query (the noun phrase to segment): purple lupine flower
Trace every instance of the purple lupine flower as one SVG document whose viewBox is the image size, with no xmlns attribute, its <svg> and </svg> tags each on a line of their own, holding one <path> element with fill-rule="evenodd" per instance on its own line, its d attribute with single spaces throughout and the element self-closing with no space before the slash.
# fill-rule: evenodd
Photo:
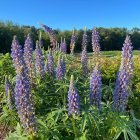
<svg viewBox="0 0 140 140">
<path fill-rule="evenodd" d="M 116 84 L 115 89 L 113 96 L 113 104 L 112 106 L 114 111 L 118 111 L 121 112 L 125 111 L 127 103 L 128 95 L 128 76 L 124 68 L 123 70 L 122 68 L 121 72 L 120 70 L 117 76 Z"/>
<path fill-rule="evenodd" d="M 20 69 L 24 64 L 23 53 L 21 45 L 20 46 L 18 40 L 16 36 L 14 36 L 13 39 L 11 47 L 12 47 L 11 50 L 11 55 L 13 64 L 16 70 L 17 75 L 18 74 L 20 70 Z"/>
<path fill-rule="evenodd" d="M 82 53 L 81 57 L 82 69 L 83 75 L 87 75 L 88 71 L 88 67 L 87 66 L 88 62 L 88 58 L 87 54 L 88 56 L 87 52 L 86 47 L 84 47 Z"/>
<path fill-rule="evenodd" d="M 24 129 L 30 134 L 34 134 L 36 130 L 35 125 L 35 112 L 32 99 L 31 92 L 30 83 L 28 75 L 24 72 L 26 72 L 26 67 L 21 67 L 20 72 L 21 73 L 18 73 L 16 77 L 15 94 L 15 99 L 16 107 L 18 111 L 18 115 L 20 119 L 20 123 L 21 122 Z"/>
<path fill-rule="evenodd" d="M 82 50 L 87 47 L 87 39 L 86 26 L 85 28 L 82 41 Z"/>
<path fill-rule="evenodd" d="M 63 74 L 65 77 L 66 69 L 66 62 L 63 57 L 60 59 L 60 60 L 63 70 Z"/>
<path fill-rule="evenodd" d="M 54 32 L 55 31 L 51 30 L 53 29 L 45 25 L 41 24 L 40 24 L 45 30 L 48 34 L 50 39 L 51 45 L 50 44 L 51 48 L 51 49 L 55 49 L 56 44 L 56 40 Z"/>
<path fill-rule="evenodd" d="M 101 77 L 101 73 L 99 69 L 95 68 L 94 69 L 91 76 L 90 81 L 90 101 L 91 105 L 93 105 L 97 107 L 99 110 L 101 107 L 101 88 L 102 84 Z"/>
<path fill-rule="evenodd" d="M 70 49 L 72 55 L 74 52 L 75 44 L 76 38 L 74 30 L 73 31 L 71 38 Z"/>
<path fill-rule="evenodd" d="M 99 34 L 97 30 L 97 28 L 94 28 L 92 32 L 92 43 L 94 55 L 94 66 L 98 66 L 100 63 L 100 46 L 99 42 L 100 38 Z"/>
<path fill-rule="evenodd" d="M 5 88 L 7 101 L 9 109 L 12 110 L 14 105 L 15 100 L 14 99 L 14 91 L 11 83 L 6 77 L 5 82 Z"/>
<path fill-rule="evenodd" d="M 117 76 L 116 85 L 113 97 L 113 108 L 114 112 L 116 110 L 120 112 L 122 112 L 126 110 L 127 103 L 128 99 L 129 91 L 129 86 L 131 85 L 131 81 L 133 72 L 132 53 L 132 48 L 133 50 L 132 44 L 130 38 L 130 36 L 126 36 L 125 43 L 123 45 L 122 52 L 122 56 L 121 65 Z"/>
<path fill-rule="evenodd" d="M 122 58 L 120 70 L 124 68 L 126 69 L 126 73 L 128 74 L 128 79 L 130 84 L 133 74 L 133 55 L 132 51 L 133 47 L 131 41 L 130 36 L 127 35 L 125 41 L 123 45 L 122 52 Z"/>
<path fill-rule="evenodd" d="M 49 52 L 47 61 L 45 71 L 49 73 L 50 75 L 54 75 L 54 59 L 51 49 L 50 52 Z"/>
<path fill-rule="evenodd" d="M 68 114 L 71 115 L 71 114 L 74 115 L 80 114 L 80 98 L 76 88 L 75 87 L 74 81 L 74 77 L 75 76 L 71 75 L 70 84 L 68 94 Z"/>
<path fill-rule="evenodd" d="M 56 79 L 59 80 L 63 79 L 65 73 L 64 72 L 64 66 L 63 61 L 60 57 L 58 60 L 58 63 L 56 69 Z"/>
<path fill-rule="evenodd" d="M 24 48 L 24 59 L 26 66 L 28 70 L 28 75 L 30 79 L 31 85 L 34 83 L 35 75 L 34 67 L 33 52 L 33 43 L 31 38 L 29 34 L 28 35 L 25 41 Z"/>
<path fill-rule="evenodd" d="M 36 59 L 35 63 L 36 69 L 36 73 L 38 77 L 42 78 L 44 76 L 45 72 L 44 67 L 44 63 L 42 51 L 41 46 L 41 41 L 36 41 L 36 50 L 35 48 Z"/>
<path fill-rule="evenodd" d="M 61 52 L 65 54 L 66 54 L 67 50 L 65 38 L 64 37 L 64 41 L 61 41 L 60 48 Z"/>
</svg>

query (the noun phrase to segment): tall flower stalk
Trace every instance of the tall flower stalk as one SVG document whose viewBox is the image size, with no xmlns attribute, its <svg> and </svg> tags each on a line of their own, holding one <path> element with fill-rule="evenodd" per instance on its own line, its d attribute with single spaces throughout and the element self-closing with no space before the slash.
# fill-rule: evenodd
<svg viewBox="0 0 140 140">
<path fill-rule="evenodd" d="M 64 78 L 65 72 L 65 63 L 63 59 L 64 58 L 60 58 L 59 57 L 58 62 L 56 69 L 56 76 L 57 80 L 60 80 Z"/>
<path fill-rule="evenodd" d="M 131 83 L 131 81 L 133 73 L 133 66 L 132 57 L 133 59 L 132 48 L 133 50 L 132 44 L 130 38 L 131 37 L 127 35 L 125 41 L 123 45 L 122 52 L 122 57 L 121 64 L 117 77 L 115 89 L 113 96 L 113 104 L 112 106 L 114 111 L 124 112 L 126 109 L 129 95 L 129 91 Z"/>
<path fill-rule="evenodd" d="M 45 68 L 45 71 L 49 73 L 48 74 L 52 75 L 53 77 L 54 73 L 54 59 L 52 51 L 50 49 L 49 55 L 48 53 L 48 57 Z"/>
<path fill-rule="evenodd" d="M 88 56 L 86 47 L 84 47 L 82 51 L 81 59 L 82 67 L 82 71 L 83 75 L 87 75 L 88 71 L 88 66 L 87 68 L 88 62 Z"/>
<path fill-rule="evenodd" d="M 23 128 L 30 134 L 32 135 L 36 132 L 35 121 L 35 113 L 32 99 L 31 92 L 30 83 L 28 75 L 26 73 L 26 67 L 21 67 L 20 70 L 21 71 L 17 74 L 16 79 L 15 92 L 15 96 L 16 106 L 18 111 L 18 115 L 22 124 Z"/>
<path fill-rule="evenodd" d="M 87 38 L 86 27 L 85 27 L 83 36 L 82 43 L 82 50 L 85 48 L 87 48 Z"/>
<path fill-rule="evenodd" d="M 71 75 L 70 84 L 68 94 L 68 114 L 70 115 L 74 115 L 74 116 L 79 114 L 80 112 L 80 98 L 76 88 L 75 87 L 74 81 L 74 77 L 75 76 Z"/>
<path fill-rule="evenodd" d="M 90 81 L 90 101 L 91 105 L 93 105 L 97 107 L 99 110 L 101 107 L 101 88 L 102 84 L 101 77 L 101 73 L 99 69 L 97 69 L 98 67 L 94 69 L 91 76 Z"/>
<path fill-rule="evenodd" d="M 29 33 L 25 41 L 24 48 L 24 59 L 26 66 L 28 70 L 28 77 L 29 75 L 31 85 L 33 85 L 35 78 L 35 71 L 34 67 L 33 52 L 33 44 L 32 40 L 30 36 L 30 35 Z"/>
<path fill-rule="evenodd" d="M 67 50 L 65 38 L 64 37 L 64 41 L 63 42 L 61 38 L 60 51 L 65 54 L 66 54 Z"/>
<path fill-rule="evenodd" d="M 13 63 L 15 67 L 17 75 L 16 77 L 15 94 L 14 93 L 15 98 L 15 102 L 18 113 L 18 115 L 20 119 L 20 121 L 23 127 L 28 133 L 32 135 L 34 134 L 36 130 L 35 125 L 35 116 L 33 103 L 31 94 L 30 81 L 28 73 L 28 70 L 25 64 L 26 59 L 24 62 L 22 47 L 19 44 L 16 36 L 15 35 L 12 44 L 12 52 L 11 54 Z M 9 87 L 9 86 L 6 82 L 6 91 Z M 7 90 L 6 92 L 8 92 Z"/>
<path fill-rule="evenodd" d="M 94 57 L 94 67 L 97 67 L 95 66 L 99 67 L 100 63 L 100 42 L 99 44 L 100 39 L 99 32 L 98 33 L 96 26 L 94 29 L 93 27 L 92 36 L 92 42 Z"/>
<path fill-rule="evenodd" d="M 44 63 L 42 51 L 41 46 L 42 42 L 41 44 L 41 40 L 37 41 L 36 42 L 36 50 L 35 48 L 36 59 L 35 63 L 36 69 L 36 73 L 38 77 L 42 78 L 43 77 L 45 73 L 44 66 L 45 64 Z"/>
<path fill-rule="evenodd" d="M 48 34 L 50 39 L 51 45 L 50 43 L 51 49 L 55 50 L 56 44 L 56 40 L 54 32 L 55 31 L 51 30 L 53 29 L 43 24 L 40 24 L 45 30 Z"/>
<path fill-rule="evenodd" d="M 113 104 L 112 106 L 114 111 L 118 111 L 121 112 L 125 111 L 127 103 L 128 95 L 128 76 L 124 68 L 123 70 L 122 68 L 121 72 L 120 70 L 117 76 L 116 84 L 115 89 L 113 96 Z"/>
<path fill-rule="evenodd" d="M 123 45 L 122 52 L 122 58 L 120 70 L 123 69 L 125 69 L 128 76 L 128 78 L 129 84 L 131 82 L 133 74 L 133 55 L 132 50 L 133 52 L 133 47 L 131 41 L 130 36 L 127 35 Z"/>
<path fill-rule="evenodd" d="M 23 52 L 21 45 L 20 46 L 17 38 L 17 36 L 14 36 L 13 39 L 11 47 L 11 55 L 13 64 L 15 68 L 17 75 L 20 71 L 20 68 L 24 65 Z"/>
<path fill-rule="evenodd" d="M 74 52 L 75 44 L 76 39 L 75 32 L 74 29 L 71 37 L 70 50 L 71 54 L 75 53 Z"/>
<path fill-rule="evenodd" d="M 66 62 L 63 56 L 60 60 L 63 70 L 63 74 L 65 77 L 66 69 Z"/>
<path fill-rule="evenodd" d="M 99 34 L 96 28 L 94 28 L 92 34 L 92 42 L 94 54 L 94 64 L 93 71 L 91 75 L 90 82 L 90 101 L 91 105 L 93 105 L 97 107 L 99 109 L 101 109 L 101 89 L 102 83 L 101 78 L 100 63 L 100 50 L 99 37 L 100 39 Z"/>
</svg>

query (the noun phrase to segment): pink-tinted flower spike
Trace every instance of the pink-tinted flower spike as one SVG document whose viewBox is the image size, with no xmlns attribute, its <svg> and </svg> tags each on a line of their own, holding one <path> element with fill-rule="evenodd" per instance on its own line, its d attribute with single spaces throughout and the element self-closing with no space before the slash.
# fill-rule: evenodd
<svg viewBox="0 0 140 140">
<path fill-rule="evenodd" d="M 48 34 L 50 39 L 51 45 L 50 44 L 51 48 L 52 49 L 54 50 L 56 46 L 56 40 L 55 35 L 52 29 L 52 28 L 49 27 L 43 24 L 40 24 L 45 30 Z"/>
<path fill-rule="evenodd" d="M 75 45 L 76 39 L 75 32 L 74 29 L 71 37 L 70 50 L 72 55 L 74 52 Z"/>
</svg>

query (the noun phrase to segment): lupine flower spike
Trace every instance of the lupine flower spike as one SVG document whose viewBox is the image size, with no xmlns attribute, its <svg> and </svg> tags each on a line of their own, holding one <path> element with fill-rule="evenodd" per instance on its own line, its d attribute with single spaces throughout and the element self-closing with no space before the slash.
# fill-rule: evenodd
<svg viewBox="0 0 140 140">
<path fill-rule="evenodd" d="M 125 41 L 123 45 L 122 52 L 122 58 L 120 70 L 124 68 L 126 69 L 126 73 L 128 74 L 129 85 L 130 84 L 132 79 L 133 73 L 133 52 L 132 54 L 133 47 L 131 41 L 130 36 L 127 35 Z"/>
<path fill-rule="evenodd" d="M 14 92 L 11 82 L 9 81 L 7 77 L 6 76 L 5 83 L 5 88 L 7 101 L 9 109 L 12 110 L 14 105 L 15 100 L 14 99 Z"/>
<path fill-rule="evenodd" d="M 60 60 L 63 70 L 63 74 L 65 77 L 66 69 L 66 62 L 63 56 Z"/>
<path fill-rule="evenodd" d="M 82 42 L 82 50 L 85 48 L 87 48 L 87 35 L 86 30 L 87 30 L 85 26 L 83 37 Z"/>
<path fill-rule="evenodd" d="M 133 59 L 132 52 L 132 44 L 129 36 L 126 36 L 125 43 L 123 45 L 122 52 L 122 56 L 121 65 L 117 76 L 116 85 L 113 97 L 113 110 L 115 111 L 124 112 L 126 109 L 127 104 L 129 95 L 129 91 L 131 83 L 131 81 L 133 73 L 133 66 L 132 57 Z"/>
<path fill-rule="evenodd" d="M 35 76 L 34 62 L 33 57 L 33 44 L 32 40 L 30 36 L 30 35 L 29 33 L 25 41 L 24 48 L 24 59 L 26 66 L 28 70 L 28 77 L 29 75 L 31 85 L 33 85 L 34 84 Z"/>
<path fill-rule="evenodd" d="M 52 75 L 53 77 L 54 73 L 54 59 L 53 54 L 51 49 L 50 52 L 49 51 L 47 62 L 45 67 L 45 71 L 49 73 L 48 74 Z"/>
<path fill-rule="evenodd" d="M 100 64 L 100 50 L 99 37 L 99 33 L 98 33 L 96 28 L 94 28 L 92 34 L 92 42 L 94 54 L 94 66 L 90 81 L 90 101 L 91 105 L 97 106 L 96 107 L 100 110 L 101 108 L 101 89 L 102 83 L 101 79 Z"/>
<path fill-rule="evenodd" d="M 54 33 L 52 29 L 52 28 L 49 27 L 45 25 L 41 24 L 40 24 L 45 30 L 48 34 L 50 39 L 51 44 L 50 45 L 51 49 L 55 50 L 56 42 L 55 34 Z"/>
<path fill-rule="evenodd" d="M 35 124 L 35 113 L 33 104 L 32 99 L 30 85 L 29 79 L 26 73 L 24 72 L 26 72 L 25 67 L 21 67 L 20 71 L 17 75 L 16 77 L 15 94 L 16 107 L 17 107 L 19 117 L 23 127 L 28 133 L 33 135 L 36 131 Z"/>
<path fill-rule="evenodd" d="M 22 48 L 19 44 L 18 40 L 16 36 L 14 36 L 13 39 L 11 47 L 11 55 L 13 64 L 16 70 L 17 75 L 20 71 L 20 69 L 24 64 L 23 53 Z"/>
<path fill-rule="evenodd" d="M 74 81 L 74 77 L 75 76 L 71 75 L 70 84 L 68 94 L 68 114 L 71 115 L 75 115 L 73 116 L 80 114 L 80 102 L 79 95 L 76 88 L 75 87 Z"/>
<path fill-rule="evenodd" d="M 128 76 L 125 70 L 123 69 L 120 71 L 119 72 L 117 76 L 116 84 L 114 93 L 113 98 L 113 110 L 116 111 L 122 112 L 125 111 L 127 103 L 128 95 Z"/>
<path fill-rule="evenodd" d="M 88 60 L 88 59 L 86 47 L 84 47 L 82 53 L 81 57 L 82 69 L 83 75 L 87 75 L 88 71 L 88 66 L 87 68 Z"/>
<path fill-rule="evenodd" d="M 99 67 L 97 67 L 93 70 L 90 80 L 90 101 L 91 105 L 93 105 L 97 107 L 99 110 L 101 107 L 101 88 L 102 84 L 101 79 L 101 74 L 99 69 L 96 69 Z"/>
<path fill-rule="evenodd" d="M 70 50 L 71 54 L 75 53 L 74 52 L 75 44 L 76 39 L 75 32 L 73 29 L 72 37 L 71 37 Z"/>
<path fill-rule="evenodd" d="M 100 46 L 99 42 L 100 38 L 99 34 L 96 28 L 94 28 L 92 32 L 92 43 L 94 55 L 94 66 L 99 66 L 100 64 Z"/>
<path fill-rule="evenodd" d="M 61 40 L 60 49 L 62 53 L 66 54 L 67 51 L 65 37 L 63 42 L 61 38 Z"/>
<path fill-rule="evenodd" d="M 64 63 L 62 58 L 60 58 L 59 57 L 58 62 L 56 69 L 56 79 L 59 80 L 63 79 L 64 78 L 65 70 Z"/>
<path fill-rule="evenodd" d="M 42 51 L 41 46 L 41 41 L 36 41 L 36 50 L 35 48 L 36 59 L 35 63 L 36 69 L 36 73 L 38 77 L 42 78 L 44 76 L 45 72 L 44 67 L 44 63 Z"/>
</svg>

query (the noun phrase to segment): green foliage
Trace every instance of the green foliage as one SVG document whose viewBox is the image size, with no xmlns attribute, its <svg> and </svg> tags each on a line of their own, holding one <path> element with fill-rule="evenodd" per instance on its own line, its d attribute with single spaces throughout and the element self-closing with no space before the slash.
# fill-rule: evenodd
<svg viewBox="0 0 140 140">
<path fill-rule="evenodd" d="M 5 139 L 8 140 L 73 140 L 134 140 L 139 140 L 140 120 L 140 114 L 139 116 L 140 108 L 140 95 L 139 97 L 140 89 L 140 75 L 139 71 L 140 65 L 140 59 L 137 54 L 134 58 L 134 75 L 132 87 L 133 88 L 132 92 L 133 96 L 130 96 L 129 103 L 129 107 L 125 113 L 112 112 L 112 95 L 114 91 L 114 87 L 116 79 L 117 72 L 120 64 L 120 52 L 114 52 L 115 57 L 105 57 L 112 54 L 109 52 L 103 52 L 103 56 L 101 59 L 101 66 L 103 86 L 102 87 L 102 108 L 100 112 L 94 107 L 89 105 L 89 89 L 90 73 L 92 70 L 92 66 L 93 62 L 92 58 L 92 54 L 89 54 L 90 58 L 89 69 L 89 74 L 86 76 L 82 76 L 81 64 L 79 54 L 77 54 L 74 56 L 68 55 L 64 55 L 66 61 L 66 74 L 63 80 L 57 81 L 55 77 L 51 77 L 50 75 L 46 74 L 43 79 L 36 78 L 35 86 L 33 87 L 32 92 L 34 100 L 36 119 L 37 132 L 35 136 L 29 136 L 23 129 L 20 124 L 15 106 L 12 111 L 8 109 L 7 100 L 5 96 L 4 85 L 4 77 L 8 75 L 14 86 L 15 83 L 15 71 L 12 64 L 9 54 L 3 55 L 0 56 L 0 78 L 1 82 L 0 95 L 0 126 L 3 126 L 7 128 Z M 76 116 L 68 116 L 67 107 L 67 94 L 69 85 L 70 75 L 74 74 L 75 80 L 75 85 L 78 90 L 80 97 L 80 103 L 81 107 L 80 111 L 80 115 Z M 55 53 L 54 59 L 55 61 L 55 68 L 57 63 L 59 55 L 63 55 L 59 53 Z M 47 57 L 48 53 L 47 51 L 43 51 L 45 58 Z"/>
</svg>

